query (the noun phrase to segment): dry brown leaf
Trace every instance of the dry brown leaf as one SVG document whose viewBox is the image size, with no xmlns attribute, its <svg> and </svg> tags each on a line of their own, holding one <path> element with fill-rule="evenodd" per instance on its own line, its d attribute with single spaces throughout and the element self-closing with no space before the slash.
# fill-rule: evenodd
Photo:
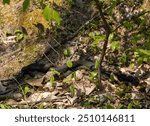
<svg viewBox="0 0 150 126">
<path fill-rule="evenodd" d="M 41 79 L 33 79 L 27 80 L 27 83 L 31 85 L 32 86 L 43 87 L 42 83 L 43 79 L 44 78 L 39 78 Z"/>
<path fill-rule="evenodd" d="M 55 93 L 51 92 L 53 93 L 49 92 L 44 92 L 40 93 L 42 92 L 39 92 L 35 93 L 29 96 L 29 98 L 27 98 L 27 102 L 33 102 L 44 101 L 46 98 L 46 100 L 48 99 L 50 100 L 48 101 L 53 100 L 57 99 L 57 96 L 55 96 Z"/>
</svg>

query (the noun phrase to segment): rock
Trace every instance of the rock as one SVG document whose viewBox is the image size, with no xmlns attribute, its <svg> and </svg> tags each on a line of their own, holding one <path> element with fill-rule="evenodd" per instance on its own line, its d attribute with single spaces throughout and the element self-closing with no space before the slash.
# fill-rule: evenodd
<svg viewBox="0 0 150 126">
<path fill-rule="evenodd" d="M 1 1 L 0 4 L 0 9 L 1 7 L 0 16 L 1 16 L 0 23 L 0 69 L 0 80 L 4 80 L 11 78 L 19 73 L 23 67 L 27 66 L 32 63 L 36 61 L 39 57 L 41 57 L 46 50 L 48 46 L 47 43 L 41 42 L 42 43 L 37 42 L 37 36 L 39 36 L 38 29 L 33 25 L 39 23 L 40 23 L 45 27 L 43 28 L 48 28 L 48 23 L 44 18 L 42 14 L 42 10 L 38 9 L 37 9 L 36 5 L 32 6 L 33 3 L 31 1 L 29 11 L 21 15 L 20 9 L 22 9 L 22 4 L 24 0 L 11 0 L 10 4 L 8 5 L 3 5 Z M 16 30 L 19 30 L 22 35 L 24 38 L 23 40 L 16 40 L 18 39 L 16 35 Z M 25 38 L 23 33 L 22 34 L 22 30 L 21 26 L 22 27 L 27 30 L 28 36 L 27 34 Z"/>
</svg>

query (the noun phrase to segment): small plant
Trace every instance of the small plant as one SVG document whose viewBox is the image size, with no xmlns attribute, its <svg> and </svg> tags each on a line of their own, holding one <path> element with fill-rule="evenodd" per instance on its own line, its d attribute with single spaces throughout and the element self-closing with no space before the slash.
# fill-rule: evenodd
<svg viewBox="0 0 150 126">
<path fill-rule="evenodd" d="M 102 108 L 105 109 L 114 109 L 113 105 L 112 105 L 108 103 Z"/>
<path fill-rule="evenodd" d="M 73 64 L 71 60 L 67 60 L 67 62 L 66 63 L 69 68 L 72 68 Z"/>
<path fill-rule="evenodd" d="M 150 50 L 142 49 L 137 49 L 137 52 L 135 52 L 135 55 L 137 58 L 138 63 L 141 64 L 144 62 L 146 62 L 150 61 Z"/>
<path fill-rule="evenodd" d="M 55 20 L 57 24 L 60 25 L 61 21 L 61 19 L 60 15 L 57 11 L 52 8 L 48 6 L 46 6 L 43 11 L 43 15 L 45 19 L 49 22 L 54 20 L 54 22 Z"/>
<path fill-rule="evenodd" d="M 5 104 L 0 104 L 0 108 L 3 109 L 11 109 L 11 107 Z"/>
<path fill-rule="evenodd" d="M 30 89 L 27 85 L 24 89 L 24 94 L 27 95 L 30 91 Z"/>
<path fill-rule="evenodd" d="M 99 35 L 99 33 L 90 33 L 89 36 L 92 41 L 93 41 L 91 45 L 90 46 L 90 47 L 95 48 L 98 46 L 99 42 L 100 42 L 104 41 L 105 37 L 104 35 Z"/>
<path fill-rule="evenodd" d="M 53 73 L 53 75 L 57 74 L 55 75 L 60 76 L 60 72 L 54 69 L 50 69 Z"/>
<path fill-rule="evenodd" d="M 128 105 L 127 108 L 129 109 L 133 109 L 133 108 L 137 109 L 141 108 L 140 103 L 138 100 L 133 99 Z"/>
<path fill-rule="evenodd" d="M 41 102 L 39 108 L 40 109 L 44 109 L 44 105 L 43 102 Z"/>
<path fill-rule="evenodd" d="M 112 41 L 111 43 L 111 47 L 113 51 L 118 50 L 119 50 L 120 46 L 120 43 L 117 41 Z"/>
<path fill-rule="evenodd" d="M 100 60 L 96 59 L 95 64 L 95 69 L 98 69 L 99 67 L 99 61 Z"/>
<path fill-rule="evenodd" d="M 90 72 L 89 80 L 91 80 L 91 81 L 96 79 L 98 74 L 97 71 L 94 71 Z"/>
<path fill-rule="evenodd" d="M 114 82 L 118 80 L 116 76 L 112 73 L 111 72 L 110 77 L 111 82 Z"/>
<path fill-rule="evenodd" d="M 70 75 L 68 76 L 67 77 L 63 79 L 63 83 L 67 84 L 71 84 L 70 83 L 72 80 L 72 76 Z"/>
<path fill-rule="evenodd" d="M 63 52 L 65 56 L 70 56 L 71 54 L 70 48 L 69 50 L 68 48 L 63 50 L 65 51 Z"/>
<path fill-rule="evenodd" d="M 50 83 L 53 88 L 54 85 L 54 79 L 55 81 L 54 75 L 50 75 Z"/>
<path fill-rule="evenodd" d="M 75 88 L 73 84 L 71 84 L 69 88 L 72 95 L 74 96 L 75 94 Z"/>
<path fill-rule="evenodd" d="M 22 32 L 23 31 L 17 30 L 16 29 L 15 33 L 17 37 L 17 40 L 20 41 L 24 38 L 24 36 Z"/>
</svg>

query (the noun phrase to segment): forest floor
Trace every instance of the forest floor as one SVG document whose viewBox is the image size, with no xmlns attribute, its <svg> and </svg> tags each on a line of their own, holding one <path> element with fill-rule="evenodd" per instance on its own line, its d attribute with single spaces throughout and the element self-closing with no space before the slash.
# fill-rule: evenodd
<svg viewBox="0 0 150 126">
<path fill-rule="evenodd" d="M 108 49 L 103 64 L 102 78 L 103 90 L 97 89 L 98 82 L 97 75 L 98 77 L 97 65 L 96 63 L 100 56 L 103 44 L 103 37 L 99 38 L 98 41 L 94 41 L 92 37 L 95 35 L 103 34 L 105 32 L 101 24 L 100 18 L 97 11 L 92 3 L 88 1 L 78 4 L 77 3 L 68 8 L 63 7 L 59 8 L 63 18 L 62 25 L 53 31 L 54 33 L 49 33 L 45 38 L 45 34 L 40 36 L 41 37 L 36 40 L 41 41 L 36 45 L 36 49 L 32 47 L 28 49 L 26 56 L 22 50 L 18 54 L 21 59 L 16 58 L 16 53 L 10 56 L 17 60 L 17 64 L 23 64 L 18 67 L 14 66 L 14 62 L 9 59 L 8 52 L 6 56 L 0 52 L 2 60 L 0 66 L 2 68 L 0 71 L 0 100 L 0 107 L 3 108 L 92 108 L 113 109 L 111 108 L 121 109 L 150 108 L 150 66 L 147 62 L 140 65 L 128 66 L 123 65 L 118 62 L 118 57 L 116 56 L 116 52 L 111 50 L 111 44 L 108 44 Z M 4 75 L 4 71 L 5 70 L 4 63 L 7 68 L 11 67 L 15 72 L 15 74 L 19 71 L 18 75 L 11 78 L 14 73 Z M 28 61 L 28 65 L 24 62 L 26 57 L 28 59 L 32 59 L 32 61 Z M 35 41 L 35 38 L 31 36 L 30 40 Z M 117 52 L 117 55 L 122 55 L 122 52 Z M 29 50 L 36 50 L 31 52 L 31 56 Z M 127 59 L 130 61 L 132 56 Z M 6 64 L 4 61 L 10 61 Z M 4 83 L 9 81 L 9 84 Z"/>
</svg>

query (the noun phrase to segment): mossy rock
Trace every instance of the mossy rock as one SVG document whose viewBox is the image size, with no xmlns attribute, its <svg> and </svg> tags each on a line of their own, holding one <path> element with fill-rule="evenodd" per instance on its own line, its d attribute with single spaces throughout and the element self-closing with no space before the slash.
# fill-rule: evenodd
<svg viewBox="0 0 150 126">
<path fill-rule="evenodd" d="M 50 30 L 55 32 L 57 30 L 52 29 L 50 26 L 51 23 L 46 21 L 43 16 L 43 11 L 39 3 L 39 0 L 34 0 L 30 1 L 30 5 L 28 9 L 24 12 L 22 7 L 24 0 L 11 0 L 10 4 L 8 6 L 7 4 L 3 5 L 1 1 L 0 4 L 0 9 L 1 7 L 0 13 L 0 80 L 8 79 L 11 78 L 19 73 L 23 67 L 27 66 L 32 63 L 39 59 L 47 49 L 48 47 L 47 41 L 50 41 L 48 40 L 44 40 L 45 35 L 44 37 L 45 31 L 44 34 L 40 32 L 37 26 L 37 24 L 42 24 L 43 27 L 46 32 L 47 27 Z M 12 35 L 12 37 L 16 35 L 15 32 L 17 30 L 23 31 L 24 29 L 27 33 L 26 35 L 24 32 L 24 39 L 20 41 L 18 41 L 18 40 L 13 43 L 8 44 L 5 45 L 2 40 L 3 40 L 2 36 L 4 37 L 4 40 L 7 39 L 6 33 L 7 35 L 8 33 Z M 46 4 L 51 6 L 54 3 L 55 6 L 61 8 L 65 6 L 65 9 L 69 8 L 69 6 L 68 1 L 60 0 L 54 0 L 56 1 L 50 0 L 45 0 Z M 50 42 L 51 46 L 53 46 L 52 42 L 51 44 Z M 2 31 L 3 35 L 1 35 Z"/>
<path fill-rule="evenodd" d="M 8 79 L 17 74 L 21 71 L 22 68 L 34 62 L 39 58 L 40 58 L 47 48 L 46 42 L 41 38 L 40 40 L 39 37 L 43 35 L 40 35 L 38 29 L 38 28 L 34 26 L 39 23 L 43 25 L 45 29 L 48 28 L 50 29 L 48 22 L 45 20 L 42 14 L 42 10 L 36 7 L 37 6 L 29 5 L 32 7 L 32 11 L 30 8 L 29 11 L 23 12 L 22 11 L 22 6 L 23 0 L 11 0 L 11 1 L 10 5 L 4 5 L 0 2 L 0 9 L 1 7 L 0 14 L 1 18 L 0 19 L 0 30 L 3 34 L 3 37 L 0 33 L 0 47 L 1 45 L 0 54 L 0 80 Z M 21 27 L 25 28 L 28 34 L 26 36 L 24 33 L 24 39 L 21 41 L 16 40 L 16 36 L 15 32 L 16 30 L 20 30 L 21 32 Z M 9 43 L 4 43 L 3 39 L 4 40 L 8 39 L 7 33 L 12 34 L 9 37 L 14 37 L 13 43 L 12 41 L 6 41 Z M 3 49 L 3 52 L 1 52 L 1 49 Z"/>
</svg>

